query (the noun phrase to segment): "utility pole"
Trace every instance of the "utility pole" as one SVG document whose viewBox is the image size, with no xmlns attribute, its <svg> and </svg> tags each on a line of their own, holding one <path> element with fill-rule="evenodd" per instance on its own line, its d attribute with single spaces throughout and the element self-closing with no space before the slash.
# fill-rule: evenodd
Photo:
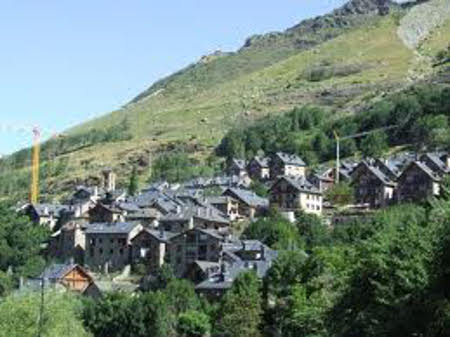
<svg viewBox="0 0 450 337">
<path fill-rule="evenodd" d="M 370 134 L 382 131 L 384 131 L 397 128 L 400 126 L 398 125 L 392 125 L 394 126 L 390 126 L 376 129 L 364 132 L 346 136 L 342 137 L 339 137 L 338 133 L 335 131 L 333 131 L 336 142 L 336 170 L 335 183 L 337 184 L 339 183 L 340 161 L 340 141 L 342 140 L 360 138 Z"/>
<path fill-rule="evenodd" d="M 340 140 L 339 136 L 336 131 L 333 131 L 336 141 L 336 163 L 335 180 L 335 184 L 339 184 L 340 166 Z"/>
</svg>

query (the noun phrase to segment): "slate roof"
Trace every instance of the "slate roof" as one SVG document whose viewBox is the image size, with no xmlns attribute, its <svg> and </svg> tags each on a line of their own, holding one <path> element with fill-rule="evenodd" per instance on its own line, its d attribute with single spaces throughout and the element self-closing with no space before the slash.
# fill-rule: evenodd
<svg viewBox="0 0 450 337">
<path fill-rule="evenodd" d="M 259 278 L 263 278 L 267 273 L 276 257 L 277 259 L 278 253 L 272 250 L 258 241 L 247 240 L 246 243 L 251 250 L 259 250 L 262 244 L 265 248 L 265 259 L 244 261 L 236 255 L 239 251 L 238 246 L 240 245 L 242 251 L 244 245 L 239 241 L 231 245 L 225 246 L 224 247 L 225 252 L 234 255 L 235 257 L 231 263 L 223 262 L 221 266 L 221 271 L 212 275 L 202 282 L 198 284 L 195 288 L 200 291 L 211 290 L 226 290 L 230 288 L 235 280 L 239 275 L 241 273 L 247 271 L 254 270 Z M 233 251 L 233 247 L 237 250 Z"/>
<path fill-rule="evenodd" d="M 32 204 L 31 206 L 35 211 L 37 215 L 41 217 L 44 216 L 49 216 L 51 213 L 54 217 L 58 217 L 61 216 L 62 212 L 68 211 L 70 210 L 70 206 L 65 205 L 53 204 Z"/>
<path fill-rule="evenodd" d="M 161 222 L 176 221 L 188 221 L 193 218 L 203 219 L 207 221 L 216 222 L 225 224 L 229 224 L 230 221 L 222 215 L 222 213 L 212 206 L 208 207 L 198 206 L 184 206 L 176 212 L 172 212 L 165 215 L 161 218 Z"/>
<path fill-rule="evenodd" d="M 114 223 L 97 223 L 87 224 L 85 233 L 88 234 L 127 234 L 131 232 L 135 227 L 140 224 L 136 222 L 116 222 Z"/>
<path fill-rule="evenodd" d="M 237 199 L 252 207 L 268 207 L 269 203 L 268 199 L 264 198 L 261 197 L 257 195 L 252 191 L 247 190 L 238 188 L 229 188 L 225 190 L 225 192 L 221 195 L 225 195 L 228 191 Z"/>
<path fill-rule="evenodd" d="M 137 235 L 141 235 L 144 232 L 152 236 L 157 240 L 163 242 L 168 242 L 174 237 L 178 235 L 178 233 L 171 232 L 167 231 L 154 230 L 146 228 L 139 234 Z M 132 240 L 136 239 L 137 236 Z"/>
<path fill-rule="evenodd" d="M 442 173 L 448 173 L 450 172 L 449 168 L 447 168 L 446 164 L 441 158 L 439 153 L 426 153 L 421 157 L 421 161 L 425 161 L 427 158 L 433 165 L 436 168 L 430 167 L 430 169 L 437 169 Z"/>
<path fill-rule="evenodd" d="M 236 202 L 236 201 L 233 197 L 227 196 L 211 196 L 205 198 L 206 203 L 213 205 L 216 204 L 226 204 L 229 202 Z"/>
<path fill-rule="evenodd" d="M 62 279 L 65 275 L 75 268 L 83 268 L 77 264 L 69 263 L 66 264 L 54 264 L 45 269 L 41 275 L 40 274 L 39 279 L 42 279 L 55 280 L 53 281 Z"/>
<path fill-rule="evenodd" d="M 402 175 L 406 173 L 411 166 L 415 165 L 416 166 L 432 179 L 434 181 L 440 181 L 441 179 L 435 172 L 424 163 L 419 161 L 414 161 L 403 171 Z"/>
<path fill-rule="evenodd" d="M 274 155 L 278 158 L 286 165 L 306 166 L 306 164 L 301 158 L 294 154 L 289 154 L 282 152 L 278 152 Z"/>
<path fill-rule="evenodd" d="M 302 192 L 321 195 L 322 193 L 319 189 L 310 182 L 304 177 L 297 177 L 299 178 L 288 176 L 280 176 L 279 179 L 272 185 L 275 186 L 279 181 L 284 180 L 288 182 L 288 183 L 299 191 Z"/>
<path fill-rule="evenodd" d="M 366 161 L 362 161 L 358 166 L 362 165 L 370 172 L 379 180 L 385 185 L 394 186 L 395 186 L 395 182 L 393 181 L 378 168 L 372 165 Z M 354 170 L 352 174 L 352 176 L 354 172 L 357 172 Z"/>
</svg>

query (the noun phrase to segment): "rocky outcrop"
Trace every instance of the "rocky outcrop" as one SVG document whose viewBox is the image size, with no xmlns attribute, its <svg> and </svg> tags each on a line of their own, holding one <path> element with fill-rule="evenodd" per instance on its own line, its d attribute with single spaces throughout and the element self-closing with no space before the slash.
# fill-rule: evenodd
<svg viewBox="0 0 450 337">
<path fill-rule="evenodd" d="M 351 0 L 339 8 L 328 14 L 311 19 L 305 20 L 282 33 L 271 33 L 264 35 L 257 35 L 252 37 L 247 40 L 243 48 L 257 48 L 263 46 L 280 44 L 289 45 L 297 48 L 304 49 L 315 46 L 319 43 L 335 37 L 342 33 L 347 28 L 358 26 L 367 22 L 366 20 L 370 17 L 383 15 L 387 15 L 391 9 L 399 7 L 398 4 L 390 0 Z"/>
<path fill-rule="evenodd" d="M 398 31 L 398 35 L 407 47 L 413 49 L 417 48 L 424 39 L 437 27 L 450 18 L 450 0 L 434 0 L 419 4 L 410 9 L 408 13 L 401 19 Z"/>
</svg>

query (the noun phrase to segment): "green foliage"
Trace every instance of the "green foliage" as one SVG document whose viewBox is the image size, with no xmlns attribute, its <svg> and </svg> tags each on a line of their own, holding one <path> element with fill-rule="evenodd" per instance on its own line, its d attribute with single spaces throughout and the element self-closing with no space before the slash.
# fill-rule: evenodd
<svg viewBox="0 0 450 337">
<path fill-rule="evenodd" d="M 268 217 L 259 219 L 249 225 L 243 234 L 244 238 L 249 239 L 256 239 L 275 249 L 292 249 L 304 247 L 304 243 L 299 234 L 297 227 L 276 213 L 272 213 Z"/>
<path fill-rule="evenodd" d="M 180 182 L 201 176 L 212 176 L 215 172 L 214 168 L 204 165 L 193 159 L 191 159 L 186 153 L 175 151 L 177 152 L 171 152 L 160 155 L 154 162 L 152 168 L 152 175 L 151 180 L 154 181 L 166 180 L 169 182 Z"/>
<path fill-rule="evenodd" d="M 232 287 L 224 296 L 221 302 L 220 307 L 214 328 L 214 336 L 221 337 L 260 337 L 260 327 L 262 315 L 262 304 L 260 291 L 260 282 L 254 272 L 244 272 L 237 277 Z"/>
<path fill-rule="evenodd" d="M 48 237 L 48 232 L 44 227 L 34 225 L 27 217 L 18 215 L 15 211 L 10 209 L 5 204 L 0 204 L 0 270 L 5 271 L 11 267 L 15 275 L 25 277 L 38 275 L 42 270 L 44 266 L 44 260 L 41 254 L 41 245 Z"/>
<path fill-rule="evenodd" d="M 383 154 L 390 146 L 412 144 L 419 149 L 433 149 L 443 147 L 450 147 L 450 129 L 448 125 L 448 111 L 450 111 L 450 88 L 436 84 L 429 85 L 418 85 L 402 92 L 385 98 L 375 103 L 367 109 L 353 116 L 332 115 L 332 112 L 313 106 L 304 106 L 293 110 L 279 117 L 267 117 L 244 129 L 240 127 L 229 131 L 222 140 L 216 151 L 218 155 L 226 157 L 250 157 L 262 150 L 266 153 L 278 151 L 285 151 L 295 153 L 306 159 L 310 165 L 323 161 L 333 159 L 335 155 L 335 144 L 332 139 L 333 131 L 337 131 L 340 137 L 390 127 L 389 131 L 379 131 L 358 139 L 345 139 L 341 141 L 341 153 L 342 157 L 353 156 L 358 149 L 366 156 L 377 157 Z"/>
<path fill-rule="evenodd" d="M 133 196 L 138 192 L 139 188 L 139 178 L 136 166 L 134 166 L 132 170 L 128 187 L 128 194 L 132 196 Z"/>
<path fill-rule="evenodd" d="M 383 132 L 376 132 L 370 134 L 364 138 L 361 142 L 360 147 L 362 153 L 364 157 L 368 157 L 377 158 L 379 157 L 388 150 L 388 140 L 387 135 Z"/>
<path fill-rule="evenodd" d="M 56 292 L 46 293 L 44 309 L 42 337 L 58 337 L 62 336 L 81 337 L 87 337 L 92 336 L 84 329 L 81 317 L 81 303 L 79 299 L 70 294 L 64 294 Z M 0 336 L 11 337 L 37 336 L 38 328 L 38 317 L 40 305 L 40 293 L 29 293 L 31 294 L 12 295 L 7 297 L 0 302 Z"/>
<path fill-rule="evenodd" d="M 181 336 L 188 337 L 199 337 L 208 336 L 211 331 L 211 324 L 208 315 L 202 312 L 196 311 L 191 310 L 181 314 L 178 319 L 178 331 Z"/>
<path fill-rule="evenodd" d="M 0 271 L 0 297 L 3 297 L 9 294 L 13 288 L 14 284 L 14 283 L 11 276 L 6 273 L 2 271 Z"/>
<path fill-rule="evenodd" d="M 314 214 L 308 214 L 304 212 L 296 212 L 296 222 L 300 236 L 304 240 L 306 244 L 306 248 L 309 250 L 317 246 L 329 245 L 331 241 L 331 231 L 329 227 L 323 222 L 321 218 Z"/>
<path fill-rule="evenodd" d="M 267 197 L 269 193 L 269 188 L 263 183 L 257 180 L 254 180 L 249 188 L 254 192 L 259 196 L 262 197 Z"/>
<path fill-rule="evenodd" d="M 162 337 L 174 335 L 179 327 L 180 316 L 186 313 L 200 310 L 200 302 L 195 293 L 192 285 L 188 281 L 172 279 L 168 283 L 164 289 L 142 293 L 132 297 L 125 294 L 117 294 L 107 295 L 99 301 L 87 301 L 83 315 L 85 323 L 89 330 L 97 337 L 135 337 L 158 336 Z"/>
<path fill-rule="evenodd" d="M 352 204 L 354 201 L 354 193 L 353 188 L 349 183 L 342 183 L 336 184 L 326 191 L 325 198 L 328 200 L 334 205 L 342 206 Z"/>
</svg>

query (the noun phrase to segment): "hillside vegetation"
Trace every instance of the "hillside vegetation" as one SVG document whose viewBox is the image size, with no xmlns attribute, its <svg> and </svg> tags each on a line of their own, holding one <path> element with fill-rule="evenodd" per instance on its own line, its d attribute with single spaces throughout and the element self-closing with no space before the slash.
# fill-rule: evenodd
<svg viewBox="0 0 450 337">
<path fill-rule="evenodd" d="M 195 165 L 208 159 L 227 131 L 238 125 L 245 126 L 268 116 L 281 115 L 299 106 L 313 104 L 340 116 L 349 116 L 364 110 L 389 92 L 403 89 L 418 81 L 434 78 L 445 66 L 434 67 L 437 55 L 445 51 L 450 43 L 449 27 L 450 19 L 443 17 L 439 24 L 430 30 L 415 49 L 408 48 L 397 33 L 403 17 L 413 9 L 402 8 L 386 0 L 352 0 L 343 7 L 325 16 L 305 21 L 283 32 L 251 37 L 239 51 L 232 53 L 217 52 L 156 83 L 124 107 L 105 116 L 85 123 L 67 132 L 66 137 L 43 145 L 44 160 L 52 160 L 52 164 L 43 164 L 43 192 L 57 194 L 76 184 L 99 181 L 98 172 L 102 167 L 111 166 L 119 172 L 119 183 L 124 183 L 133 165 L 137 166 L 145 181 L 149 176 L 151 163 L 161 154 L 176 150 L 187 154 Z M 17 155 L 2 160 L 0 166 L 0 191 L 24 198 L 27 191 L 16 186 L 28 186 L 29 151 L 23 151 Z"/>
</svg>

